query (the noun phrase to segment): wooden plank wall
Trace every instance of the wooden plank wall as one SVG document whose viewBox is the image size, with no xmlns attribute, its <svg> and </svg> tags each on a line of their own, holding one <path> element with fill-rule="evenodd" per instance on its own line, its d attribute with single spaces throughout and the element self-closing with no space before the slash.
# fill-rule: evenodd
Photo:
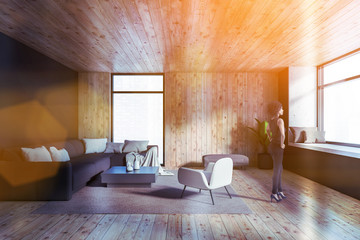
<svg viewBox="0 0 360 240">
<path fill-rule="evenodd" d="M 110 82 L 111 78 L 111 73 L 86 72 L 88 73 L 82 72 L 84 73 L 79 73 L 79 118 L 79 127 L 78 134 L 79 138 L 106 138 L 111 139 L 111 94 L 110 96 L 111 86 Z"/>
<path fill-rule="evenodd" d="M 278 74 L 266 73 L 166 73 L 165 78 L 165 147 L 166 153 L 165 157 L 166 167 L 178 167 L 186 165 L 200 165 L 202 155 L 213 153 L 238 153 L 246 155 L 250 158 L 250 165 L 255 166 L 257 159 L 257 148 L 256 139 L 245 126 L 256 126 L 255 118 L 266 119 L 266 105 L 269 101 L 278 99 Z"/>
<path fill-rule="evenodd" d="M 246 155 L 250 158 L 250 165 L 256 166 L 257 145 L 256 139 L 245 126 L 257 126 L 254 118 L 265 119 L 266 105 L 271 100 L 278 99 L 278 75 L 273 73 L 245 73 L 165 73 L 165 168 L 174 168 L 186 165 L 201 165 L 201 158 L 203 154 L 218 153 L 240 153 Z M 110 99 L 110 73 L 79 73 L 79 138 L 86 137 L 110 137 L 111 104 Z"/>
</svg>

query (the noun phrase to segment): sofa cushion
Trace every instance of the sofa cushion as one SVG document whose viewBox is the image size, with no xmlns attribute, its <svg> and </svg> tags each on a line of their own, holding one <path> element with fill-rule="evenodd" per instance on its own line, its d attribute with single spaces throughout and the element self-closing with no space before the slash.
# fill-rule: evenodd
<svg viewBox="0 0 360 240">
<path fill-rule="evenodd" d="M 99 138 L 93 139 L 85 138 L 83 139 L 82 139 L 84 143 L 85 147 L 85 152 L 86 154 L 93 153 L 99 153 L 104 152 L 106 148 L 106 144 L 107 140 L 106 138 Z"/>
<path fill-rule="evenodd" d="M 297 127 L 292 127 L 290 128 L 293 134 L 293 139 L 294 143 L 303 143 L 304 141 L 304 135 L 303 128 Z"/>
<path fill-rule="evenodd" d="M 122 153 L 122 151 L 124 144 L 122 143 L 107 142 L 106 144 L 106 148 L 104 153 Z"/>
<path fill-rule="evenodd" d="M 70 160 L 72 164 L 85 163 L 93 163 L 99 160 L 100 159 L 106 158 L 110 159 L 110 157 L 114 154 L 100 153 L 93 153 L 91 154 L 85 154 L 75 157 L 71 158 Z"/>
<path fill-rule="evenodd" d="M 21 148 L 25 160 L 26 160 L 30 162 L 50 162 L 52 161 L 51 156 L 49 152 L 44 145 L 43 147 L 33 148 Z"/>
<path fill-rule="evenodd" d="M 60 162 L 69 161 L 70 159 L 68 152 L 64 148 L 59 150 L 54 147 L 50 147 L 49 149 L 51 156 L 52 160 L 56 162 Z"/>
<path fill-rule="evenodd" d="M 305 141 L 305 132 L 309 132 L 316 131 L 317 129 L 317 127 L 290 127 L 290 131 L 291 130 L 294 137 L 293 142 L 296 143 L 304 143 Z"/>
<path fill-rule="evenodd" d="M 97 174 L 110 168 L 110 157 L 114 154 L 99 153 L 97 154 L 88 154 L 83 156 L 87 158 L 85 161 L 95 164 L 96 169 L 96 173 L 94 174 Z"/>
<path fill-rule="evenodd" d="M 99 154 L 98 159 L 93 163 L 95 164 L 97 173 L 95 174 L 98 174 L 110 168 L 110 154 Z"/>
<path fill-rule="evenodd" d="M 325 138 L 325 131 L 315 131 L 317 130 L 309 131 L 309 130 L 304 132 L 305 139 L 304 143 L 326 143 Z"/>
<path fill-rule="evenodd" d="M 142 141 L 136 140 L 125 140 L 124 147 L 123 146 L 123 151 L 124 153 L 135 152 L 142 152 L 147 150 L 147 148 L 149 141 L 147 140 Z"/>
<path fill-rule="evenodd" d="M 304 134 L 304 143 L 315 143 L 316 139 L 315 132 L 317 131 L 305 131 Z"/>
<path fill-rule="evenodd" d="M 325 135 L 325 131 L 317 131 L 316 136 L 316 143 L 326 143 Z"/>
<path fill-rule="evenodd" d="M 70 157 L 70 158 L 79 156 L 83 154 L 84 154 L 85 150 L 84 149 L 84 145 L 81 140 L 77 139 L 73 139 L 69 140 L 50 143 L 45 145 L 48 149 L 49 148 L 52 146 L 57 147 L 55 148 L 60 149 L 65 148 L 68 153 Z"/>
</svg>

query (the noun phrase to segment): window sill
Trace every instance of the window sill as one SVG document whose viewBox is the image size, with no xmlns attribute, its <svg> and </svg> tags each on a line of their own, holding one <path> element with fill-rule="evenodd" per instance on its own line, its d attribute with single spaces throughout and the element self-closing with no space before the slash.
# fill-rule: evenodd
<svg viewBox="0 0 360 240">
<path fill-rule="evenodd" d="M 354 147 L 337 145 L 333 144 L 319 143 L 288 143 L 289 146 L 301 148 L 306 149 L 334 154 L 344 156 L 360 159 L 360 148 Z"/>
</svg>

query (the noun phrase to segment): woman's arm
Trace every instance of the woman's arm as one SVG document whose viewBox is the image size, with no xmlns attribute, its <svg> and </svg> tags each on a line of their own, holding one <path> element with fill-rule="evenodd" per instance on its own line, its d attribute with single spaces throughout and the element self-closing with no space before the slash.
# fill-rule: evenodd
<svg viewBox="0 0 360 240">
<path fill-rule="evenodd" d="M 285 143 L 284 145 L 285 139 L 285 130 L 284 123 L 283 119 L 279 118 L 277 122 L 277 124 L 280 130 L 281 136 L 281 138 L 280 145 L 283 150 L 285 147 Z"/>
<path fill-rule="evenodd" d="M 271 143 L 272 139 L 270 133 L 271 131 L 268 123 L 266 126 L 266 133 L 269 140 Z"/>
</svg>

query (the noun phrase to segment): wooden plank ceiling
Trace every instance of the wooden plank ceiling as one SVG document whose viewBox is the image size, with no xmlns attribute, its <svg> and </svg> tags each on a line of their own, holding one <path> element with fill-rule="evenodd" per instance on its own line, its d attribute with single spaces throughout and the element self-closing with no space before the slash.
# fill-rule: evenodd
<svg viewBox="0 0 360 240">
<path fill-rule="evenodd" d="M 145 0 L 90 0 L 86 1 L 38 0 L 29 1 L 19 0 L 0 0 L 0 32 L 9 36 L 77 71 L 124 72 L 228 72 L 251 71 L 269 71 L 276 72 L 288 66 L 315 66 L 354 50 L 360 48 L 360 1 L 328 0 L 307 1 L 303 0 Z"/>
</svg>

